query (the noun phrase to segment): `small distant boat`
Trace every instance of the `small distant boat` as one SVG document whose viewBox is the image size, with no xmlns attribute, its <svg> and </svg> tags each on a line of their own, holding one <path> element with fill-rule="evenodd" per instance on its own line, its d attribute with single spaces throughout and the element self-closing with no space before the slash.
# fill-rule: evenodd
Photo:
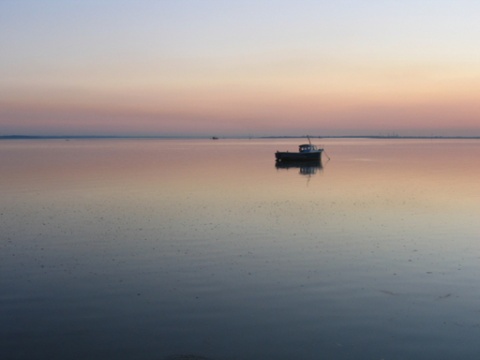
<svg viewBox="0 0 480 360">
<path fill-rule="evenodd" d="M 215 136 L 212 136 L 211 139 L 214 140 L 218 140 L 219 138 Z"/>
<path fill-rule="evenodd" d="M 311 144 L 309 137 L 309 144 L 303 144 L 299 145 L 299 152 L 288 152 L 290 151 L 282 152 L 278 151 L 274 154 L 277 162 L 288 162 L 311 161 L 320 161 L 322 152 L 323 152 L 323 148 L 319 148 L 315 145 Z"/>
</svg>

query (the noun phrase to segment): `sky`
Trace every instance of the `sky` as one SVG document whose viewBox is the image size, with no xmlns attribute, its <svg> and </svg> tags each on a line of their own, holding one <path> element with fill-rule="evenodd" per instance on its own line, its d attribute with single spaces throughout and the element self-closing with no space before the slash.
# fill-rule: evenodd
<svg viewBox="0 0 480 360">
<path fill-rule="evenodd" d="M 474 0 L 357 0 L 316 1 L 288 0 L 42 0 L 0 0 L 0 135 L 111 135 L 192 136 L 270 136 L 295 135 L 330 136 L 353 135 L 450 136 L 480 136 L 480 1 Z"/>
</svg>

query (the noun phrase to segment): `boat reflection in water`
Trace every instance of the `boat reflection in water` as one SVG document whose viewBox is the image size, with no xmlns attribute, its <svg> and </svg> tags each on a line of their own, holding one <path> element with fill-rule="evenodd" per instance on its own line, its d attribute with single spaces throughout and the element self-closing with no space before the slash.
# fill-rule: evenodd
<svg viewBox="0 0 480 360">
<path fill-rule="evenodd" d="M 299 169 L 299 175 L 305 175 L 309 176 L 314 175 L 319 171 L 323 170 L 321 159 L 316 160 L 308 161 L 300 161 L 276 162 L 274 166 L 278 169 Z"/>
</svg>

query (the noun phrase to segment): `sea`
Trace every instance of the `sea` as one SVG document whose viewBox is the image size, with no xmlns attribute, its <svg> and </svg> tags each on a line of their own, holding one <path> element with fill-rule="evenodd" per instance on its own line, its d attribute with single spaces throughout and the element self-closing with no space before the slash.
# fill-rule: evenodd
<svg viewBox="0 0 480 360">
<path fill-rule="evenodd" d="M 294 151 L 306 139 L 36 139 L 0 141 L 0 359 L 264 360 L 363 359 L 382 360 L 479 359 L 480 348 L 480 139 L 331 139 L 311 139 L 325 150 L 320 164 L 275 164 L 275 151 Z"/>
</svg>

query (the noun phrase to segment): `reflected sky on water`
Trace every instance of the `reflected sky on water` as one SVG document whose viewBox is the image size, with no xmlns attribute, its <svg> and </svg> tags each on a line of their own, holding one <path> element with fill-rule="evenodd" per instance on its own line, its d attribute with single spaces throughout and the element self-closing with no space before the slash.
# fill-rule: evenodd
<svg viewBox="0 0 480 360">
<path fill-rule="evenodd" d="M 420 140 L 312 139 L 326 149 L 321 166 L 276 167 L 274 151 L 296 151 L 299 140 L 219 140 L 76 140 L 0 141 L 1 179 L 0 292 L 0 357 L 11 359 L 43 358 L 56 359 L 160 359 L 187 354 L 214 359 L 426 359 L 472 358 L 480 352 L 477 340 L 480 334 L 480 226 L 480 142 L 475 140 Z"/>
</svg>

